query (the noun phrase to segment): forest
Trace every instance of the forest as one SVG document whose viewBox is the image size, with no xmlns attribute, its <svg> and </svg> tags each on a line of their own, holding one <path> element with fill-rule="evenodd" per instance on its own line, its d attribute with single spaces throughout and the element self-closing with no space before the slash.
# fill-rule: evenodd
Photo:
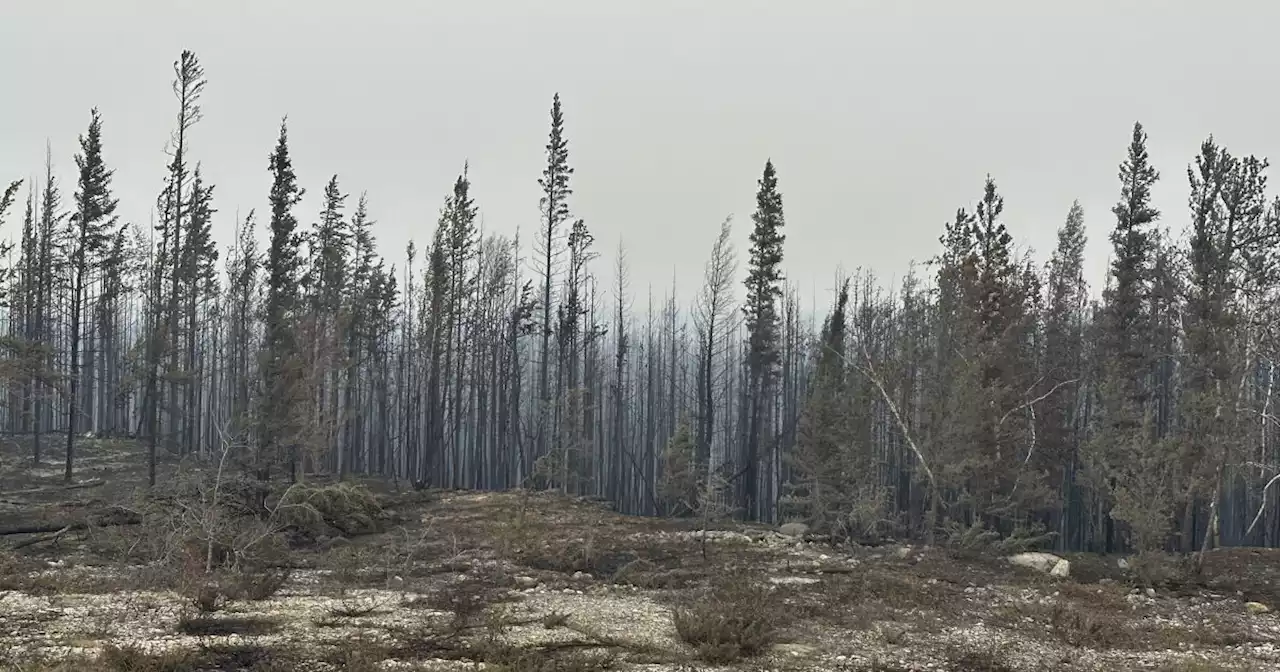
<svg viewBox="0 0 1280 672">
<path fill-rule="evenodd" d="M 59 462 L 69 483 L 77 474 L 77 438 L 86 434 L 133 439 L 148 458 L 152 486 L 162 457 L 224 462 L 260 482 L 375 475 L 411 488 L 551 490 L 608 500 L 621 512 L 676 517 L 722 511 L 750 521 L 803 521 L 819 532 L 863 541 L 890 538 L 932 542 L 972 534 L 1025 538 L 1057 551 L 1193 551 L 1219 546 L 1280 544 L 1280 423 L 1273 403 L 1280 343 L 1280 197 L 1267 193 L 1267 159 L 1233 154 L 1209 136 L 1186 168 L 1187 212 L 1162 214 L 1151 205 L 1151 188 L 1163 177 L 1154 167 L 1140 122 L 1118 154 L 1117 196 L 1108 221 L 1111 260 L 1104 287 L 1093 289 L 1084 279 L 1085 211 L 1070 203 L 1047 260 L 1018 248 L 1003 218 L 1004 198 L 992 176 L 940 229 L 939 247 L 894 287 L 862 271 L 839 282 L 834 303 L 815 316 L 785 274 L 784 176 L 764 160 L 746 250 L 735 250 L 733 220 L 724 221 L 706 254 L 703 285 L 688 294 L 641 295 L 630 288 L 625 250 L 599 250 L 588 222 L 574 215 L 570 125 L 558 94 L 551 103 L 540 198 L 540 226 L 528 240 L 482 231 L 467 169 L 447 189 L 432 236 L 393 258 L 382 257 L 376 239 L 377 202 L 349 191 L 335 174 L 325 185 L 298 184 L 285 120 L 263 158 L 272 183 L 261 208 L 236 221 L 234 244 L 222 250 L 212 240 L 219 198 L 189 147 L 199 133 L 206 76 L 195 53 L 183 52 L 174 65 L 174 120 L 152 223 L 121 222 L 112 185 L 110 120 L 91 110 L 69 181 L 52 155 L 37 179 L 11 182 L 0 200 L 0 222 L 21 227 L 4 246 L 0 426 L 9 434 L 33 437 L 33 463 Z"/>
</svg>

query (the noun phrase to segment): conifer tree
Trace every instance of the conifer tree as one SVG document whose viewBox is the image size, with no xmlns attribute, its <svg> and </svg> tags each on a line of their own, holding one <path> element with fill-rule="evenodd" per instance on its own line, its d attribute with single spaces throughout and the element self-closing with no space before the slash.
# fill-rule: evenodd
<svg viewBox="0 0 1280 672">
<path fill-rule="evenodd" d="M 542 190 L 540 202 L 541 228 L 537 244 L 539 272 L 542 276 L 541 307 L 541 348 L 538 375 L 539 407 L 537 429 L 537 453 L 540 457 L 548 451 L 550 437 L 555 436 L 554 428 L 550 427 L 551 409 L 553 402 L 550 376 L 551 370 L 551 338 L 557 326 L 552 317 L 556 315 L 554 291 L 557 261 L 562 253 L 560 241 L 563 225 L 571 218 L 567 199 L 572 193 L 570 179 L 574 171 L 569 165 L 568 141 L 565 135 L 565 121 L 558 92 L 554 97 L 550 113 L 551 125 L 546 151 L 546 166 L 538 182 Z"/>
<path fill-rule="evenodd" d="M 72 478 L 74 441 L 80 412 L 79 394 L 81 354 L 82 320 L 85 288 L 90 273 L 107 247 L 115 224 L 114 212 L 119 202 L 111 196 L 112 171 L 107 168 L 102 154 L 101 119 L 96 107 L 92 112 L 87 134 L 80 138 L 81 153 L 75 159 L 79 172 L 78 188 L 74 196 L 77 209 L 69 220 L 70 227 L 67 237 L 70 247 L 71 276 L 70 293 L 70 363 L 69 392 L 67 396 L 67 432 L 64 480 L 70 482 Z"/>
<path fill-rule="evenodd" d="M 1151 391 L 1153 323 L 1151 309 L 1153 262 L 1156 234 L 1153 228 L 1161 213 L 1151 205 L 1151 189 L 1160 176 L 1151 163 L 1146 146 L 1147 137 L 1140 123 L 1135 123 L 1126 160 L 1120 165 L 1121 198 L 1112 211 L 1118 221 L 1110 237 L 1114 248 L 1108 288 L 1103 296 L 1099 350 L 1099 422 L 1090 441 L 1088 453 L 1091 484 L 1111 505 L 1103 541 L 1107 552 L 1117 547 L 1118 538 L 1109 521 L 1120 521 L 1130 526 L 1131 547 L 1146 550 L 1163 547 L 1172 504 L 1166 487 L 1168 474 L 1159 472 L 1169 464 L 1156 440 L 1150 405 Z"/>
<path fill-rule="evenodd" d="M 1084 365 L 1087 289 L 1083 276 L 1085 237 L 1083 208 L 1074 201 L 1064 224 L 1058 231 L 1057 245 L 1048 265 L 1048 294 L 1045 321 L 1044 365 L 1045 385 L 1050 392 L 1039 418 L 1041 441 L 1041 457 L 1050 472 L 1050 481 L 1058 483 L 1059 493 L 1056 526 L 1059 548 L 1064 548 L 1080 535 L 1075 520 L 1069 520 L 1067 507 L 1076 497 L 1074 490 L 1075 474 L 1079 466 L 1078 448 L 1082 434 L 1080 394 Z"/>
<path fill-rule="evenodd" d="M 758 519 L 764 512 L 757 504 L 762 446 L 771 449 L 773 428 L 771 413 L 775 381 L 779 359 L 779 315 L 777 302 L 782 296 L 781 284 L 785 218 L 776 172 L 771 160 L 767 160 L 758 187 L 749 256 L 745 303 L 743 307 L 747 334 L 746 359 L 748 385 L 746 389 L 747 429 L 744 454 L 738 468 L 743 478 L 739 491 L 741 504 L 748 518 Z"/>
<path fill-rule="evenodd" d="M 289 151 L 286 119 L 282 121 L 277 145 L 269 158 L 269 168 L 272 178 L 270 197 L 270 243 L 264 266 L 267 282 L 263 362 L 261 368 L 263 379 L 263 394 L 259 422 L 259 453 L 257 463 L 257 475 L 260 480 L 270 480 L 272 465 L 287 463 L 291 480 L 296 481 L 298 474 L 298 399 L 303 395 L 298 347 L 295 336 L 296 310 L 299 297 L 297 287 L 300 266 L 299 249 L 301 242 L 293 209 L 300 201 L 306 190 L 298 186 Z"/>
</svg>

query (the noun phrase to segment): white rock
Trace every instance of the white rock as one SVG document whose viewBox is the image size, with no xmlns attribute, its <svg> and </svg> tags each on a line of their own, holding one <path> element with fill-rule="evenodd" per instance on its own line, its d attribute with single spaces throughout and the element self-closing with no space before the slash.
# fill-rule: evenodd
<svg viewBox="0 0 1280 672">
<path fill-rule="evenodd" d="M 786 576 L 778 577 L 769 577 L 769 582 L 778 585 L 809 585 L 819 583 L 820 579 L 808 577 Z"/>
<path fill-rule="evenodd" d="M 1050 553 L 1040 552 L 1027 552 L 1010 556 L 1006 559 L 1012 564 L 1045 573 L 1051 573 L 1058 567 L 1059 563 L 1064 562 L 1062 558 Z"/>
<path fill-rule="evenodd" d="M 1058 578 L 1067 578 L 1070 574 L 1070 561 L 1063 559 L 1056 564 L 1050 572 L 1051 575 Z"/>
</svg>

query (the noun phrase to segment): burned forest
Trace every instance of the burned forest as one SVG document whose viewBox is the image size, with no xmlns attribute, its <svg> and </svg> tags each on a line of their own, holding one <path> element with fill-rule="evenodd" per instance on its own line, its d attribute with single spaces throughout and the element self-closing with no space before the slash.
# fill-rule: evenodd
<svg viewBox="0 0 1280 672">
<path fill-rule="evenodd" d="M 313 184 L 301 181 L 289 117 L 264 115 L 277 139 L 260 150 L 264 192 L 252 208 L 224 201 L 202 166 L 204 102 L 220 85 L 193 51 L 173 62 L 167 144 L 156 156 L 154 194 L 117 189 L 111 116 L 88 107 L 74 157 L 53 155 L 2 192 L 0 273 L 0 639 L 36 657 L 0 661 L 0 670 L 71 670 L 38 655 L 89 655 L 104 670 L 374 669 L 387 660 L 508 670 L 717 669 L 772 655 L 775 670 L 1269 669 L 1280 661 L 1280 592 L 1280 398 L 1280 196 L 1268 188 L 1268 160 L 1206 138 L 1194 157 L 1151 156 L 1143 124 L 1114 129 L 1114 207 L 1102 213 L 1068 202 L 1053 224 L 1006 221 L 1000 175 L 988 175 L 954 213 L 938 213 L 937 244 L 890 282 L 870 271 L 839 272 L 817 297 L 788 278 L 787 233 L 810 223 L 786 216 L 787 164 L 760 156 L 753 211 L 684 225 L 682 245 L 706 250 L 697 288 L 633 283 L 628 248 L 603 249 L 576 208 L 574 100 L 550 92 L 535 222 L 484 221 L 486 187 L 463 162 L 451 184 L 424 185 L 414 243 L 392 252 L 377 239 L 384 222 L 374 185 L 352 185 L 339 173 Z M 144 612 L 179 624 L 144 647 L 112 629 Z M 1106 277 L 1086 273 L 1086 224 L 1105 235 Z M 1056 248 L 1040 251 L 1014 242 L 1025 226 L 1057 226 Z M 1173 180 L 1187 209 L 1160 212 L 1151 190 Z M 59 608 L 100 614 L 77 635 Z M 118 206 L 145 202 L 150 221 L 126 221 Z"/>
</svg>

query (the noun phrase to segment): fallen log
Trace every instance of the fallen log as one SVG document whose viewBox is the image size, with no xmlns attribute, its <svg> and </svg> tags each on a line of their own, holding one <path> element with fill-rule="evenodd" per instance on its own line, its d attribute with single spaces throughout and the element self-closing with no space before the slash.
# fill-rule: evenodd
<svg viewBox="0 0 1280 672">
<path fill-rule="evenodd" d="M 27 539 L 13 545 L 10 550 L 17 550 L 48 541 L 56 541 L 61 538 L 64 534 L 71 530 L 71 526 L 67 526 L 51 534 L 45 534 Z"/>
<path fill-rule="evenodd" d="M 92 479 L 92 480 L 76 483 L 14 491 L 5 494 L 12 496 L 39 494 L 53 492 L 59 492 L 98 487 L 105 484 L 105 480 L 101 479 Z"/>
<path fill-rule="evenodd" d="M 135 513 L 122 510 L 89 517 L 81 520 L 68 521 L 64 520 L 46 523 L 10 526 L 5 528 L 0 528 L 0 536 L 56 533 L 64 530 L 69 531 L 101 527 L 122 526 L 140 524 L 142 519 Z"/>
</svg>

